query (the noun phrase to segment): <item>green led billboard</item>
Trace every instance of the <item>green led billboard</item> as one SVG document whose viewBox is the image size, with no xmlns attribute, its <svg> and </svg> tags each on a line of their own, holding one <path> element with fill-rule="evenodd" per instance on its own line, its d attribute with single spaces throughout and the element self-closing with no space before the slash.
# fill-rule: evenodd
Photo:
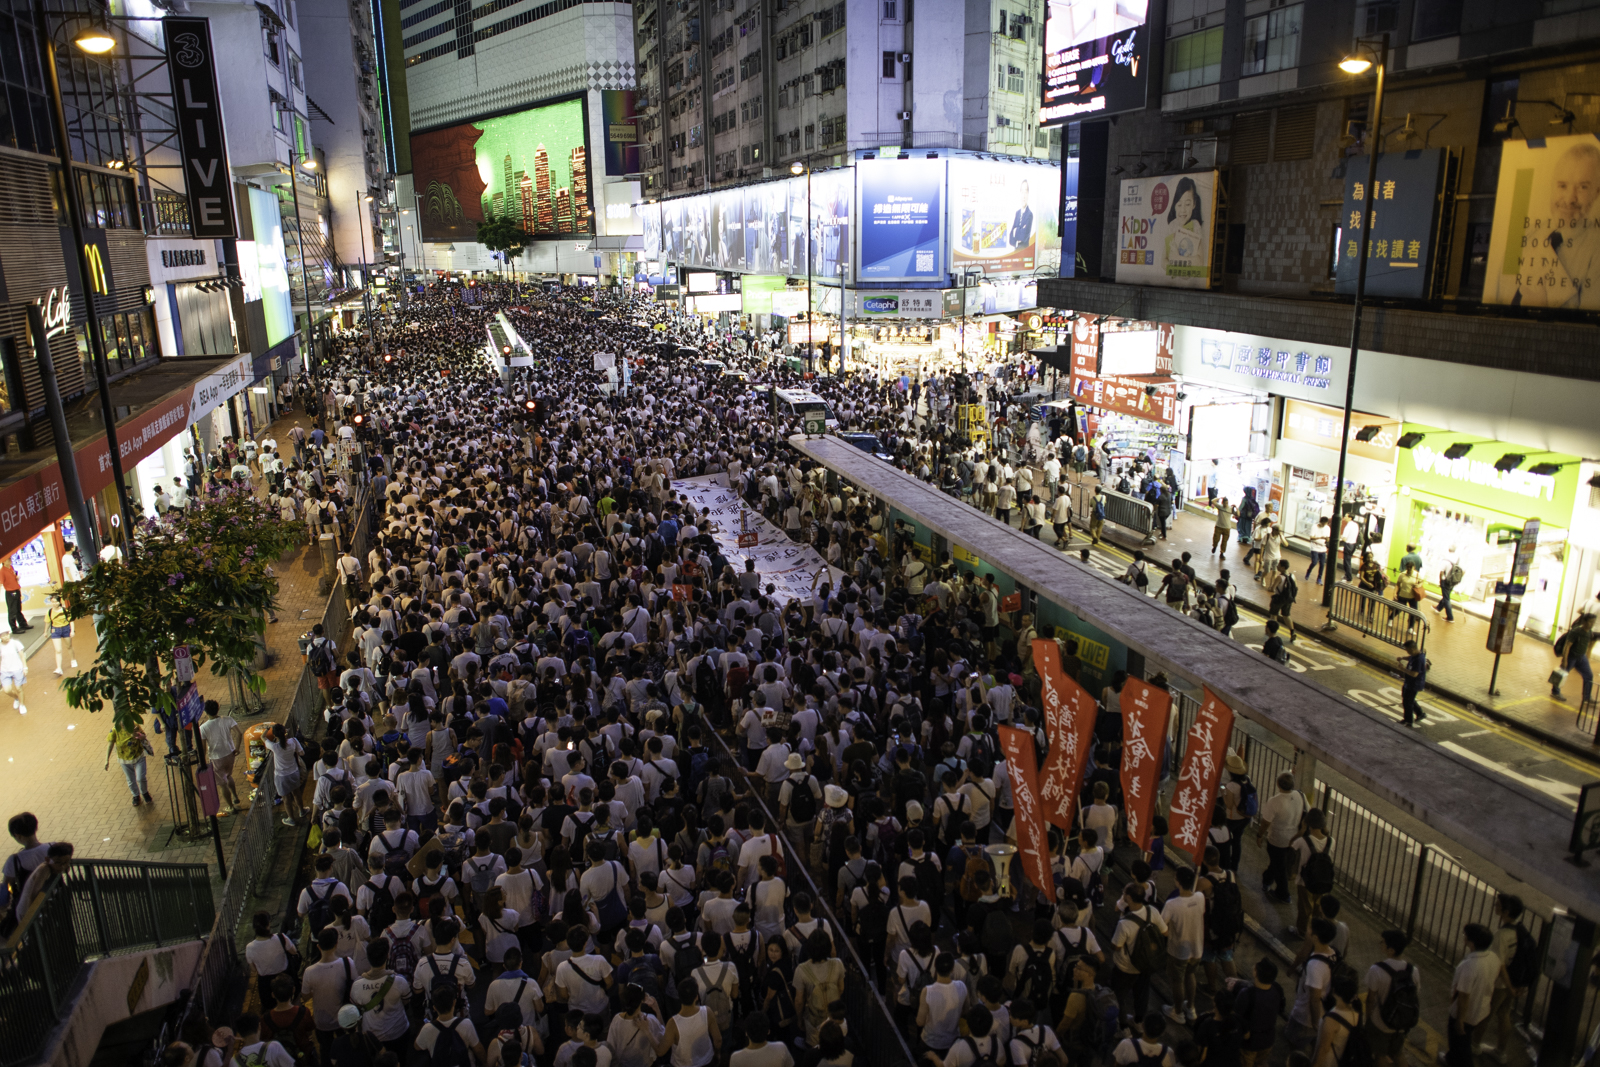
<svg viewBox="0 0 1600 1067">
<path fill-rule="evenodd" d="M 578 98 L 411 136 L 414 184 L 422 200 L 424 240 L 475 240 L 479 222 L 510 216 L 530 235 L 551 237 L 593 233 L 593 214 L 585 140 L 584 101 Z"/>
</svg>

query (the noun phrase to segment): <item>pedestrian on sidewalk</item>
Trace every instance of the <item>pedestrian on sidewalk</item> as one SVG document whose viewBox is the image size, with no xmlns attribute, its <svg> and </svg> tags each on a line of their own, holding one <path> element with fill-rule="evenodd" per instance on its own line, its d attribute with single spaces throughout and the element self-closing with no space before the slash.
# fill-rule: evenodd
<svg viewBox="0 0 1600 1067">
<path fill-rule="evenodd" d="M 1404 955 L 1411 939 L 1402 931 L 1391 928 L 1381 935 L 1387 957 L 1371 965 L 1366 976 L 1368 1041 L 1375 1056 L 1376 1067 L 1399 1067 L 1404 1061 L 1404 1050 L 1407 1038 L 1416 1024 L 1420 990 L 1420 972 Z"/>
<path fill-rule="evenodd" d="M 1595 615 L 1585 613 L 1556 641 L 1555 652 L 1560 658 L 1560 666 L 1551 673 L 1552 699 L 1564 701 L 1561 686 L 1567 674 L 1576 670 L 1583 679 L 1581 700 L 1586 703 L 1590 700 L 1593 686 L 1593 675 L 1589 660 L 1590 654 L 1597 637 L 1595 630 Z M 0 673 L 4 669 L 0 662 Z"/>
<path fill-rule="evenodd" d="M 1448 622 L 1453 622 L 1453 613 L 1451 609 L 1451 600 L 1453 589 L 1466 577 L 1460 563 L 1457 545 L 1450 545 L 1444 559 L 1439 576 L 1440 598 L 1434 609 L 1436 613 L 1442 611 Z"/>
<path fill-rule="evenodd" d="M 78 665 L 72 645 L 72 621 L 65 609 L 61 597 L 61 593 L 58 591 L 50 597 L 50 606 L 47 617 L 56 661 L 55 676 L 62 676 L 64 656 L 70 660 L 71 667 L 76 670 Z"/>
<path fill-rule="evenodd" d="M 1101 542 L 1106 515 L 1106 498 L 1101 487 L 1096 484 L 1091 504 L 1090 533 L 1092 544 L 1098 546 Z"/>
<path fill-rule="evenodd" d="M 1326 516 L 1322 516 L 1309 538 L 1311 545 L 1311 561 L 1303 577 L 1310 579 L 1314 570 L 1316 573 L 1315 584 L 1323 584 L 1325 571 L 1327 570 L 1327 552 L 1331 530 L 1330 519 Z"/>
<path fill-rule="evenodd" d="M 23 611 L 23 601 L 19 577 L 11 560 L 8 556 L 0 565 L 0 586 L 4 589 L 9 628 L 14 633 L 21 633 L 31 629 L 25 618 Z"/>
<path fill-rule="evenodd" d="M 1221 498 L 1217 504 L 1212 541 L 1211 552 L 1216 553 L 1220 550 L 1224 555 L 1237 517 L 1237 511 L 1229 506 L 1228 498 Z"/>
<path fill-rule="evenodd" d="M 1308 806 L 1303 795 L 1296 790 L 1293 775 L 1286 771 L 1277 777 L 1277 793 L 1262 805 L 1257 833 L 1257 841 L 1265 841 L 1270 861 L 1263 875 L 1262 886 L 1280 903 L 1290 902 L 1289 885 L 1290 873 L 1288 867 L 1292 844 L 1298 832 L 1301 819 Z"/>
<path fill-rule="evenodd" d="M 1405 652 L 1396 658 L 1400 669 L 1405 678 L 1402 686 L 1403 726 L 1420 726 L 1426 717 L 1417 699 L 1424 687 L 1428 668 L 1430 664 L 1425 653 L 1419 650 L 1416 639 L 1409 639 L 1404 644 Z"/>
<path fill-rule="evenodd" d="M 1281 627 L 1287 627 L 1289 644 L 1296 641 L 1295 625 L 1292 616 L 1292 608 L 1298 596 L 1298 585 L 1289 568 L 1289 561 L 1280 559 L 1276 566 L 1276 581 L 1272 588 L 1269 604 L 1270 618 L 1277 620 Z"/>
<path fill-rule="evenodd" d="M 1256 491 L 1254 487 L 1245 487 L 1242 493 L 1242 498 L 1235 511 L 1238 544 L 1245 553 L 1245 563 L 1250 561 L 1249 549 L 1254 531 L 1256 521 L 1260 513 L 1260 507 L 1256 499 Z"/>
<path fill-rule="evenodd" d="M 1474 1043 L 1490 1014 L 1494 988 L 1503 968 L 1502 960 L 1492 951 L 1493 933 L 1480 923 L 1468 923 L 1463 931 L 1469 952 L 1455 968 L 1451 992 L 1448 1029 L 1448 1050 L 1440 1054 L 1440 1061 L 1448 1067 L 1474 1067 Z"/>
<path fill-rule="evenodd" d="M 112 755 L 116 754 L 125 775 L 132 797 L 132 806 L 139 807 L 142 803 L 153 803 L 148 784 L 146 757 L 155 753 L 142 728 L 137 726 L 131 731 L 118 727 L 109 732 L 105 768 L 108 772 Z"/>
<path fill-rule="evenodd" d="M 1344 579 L 1347 583 L 1354 581 L 1352 564 L 1360 538 L 1361 526 L 1351 514 L 1344 522 L 1340 532 L 1340 544 Z"/>
</svg>

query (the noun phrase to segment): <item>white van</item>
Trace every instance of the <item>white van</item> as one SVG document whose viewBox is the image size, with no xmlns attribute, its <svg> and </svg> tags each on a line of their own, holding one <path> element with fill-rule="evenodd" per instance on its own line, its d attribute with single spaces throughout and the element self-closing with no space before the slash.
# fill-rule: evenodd
<svg viewBox="0 0 1600 1067">
<path fill-rule="evenodd" d="M 808 390 L 774 388 L 772 392 L 773 413 L 775 418 L 790 418 L 802 422 L 807 415 L 814 417 L 818 412 L 824 416 L 826 425 L 829 429 L 837 429 L 838 423 L 835 414 L 823 398 Z"/>
</svg>

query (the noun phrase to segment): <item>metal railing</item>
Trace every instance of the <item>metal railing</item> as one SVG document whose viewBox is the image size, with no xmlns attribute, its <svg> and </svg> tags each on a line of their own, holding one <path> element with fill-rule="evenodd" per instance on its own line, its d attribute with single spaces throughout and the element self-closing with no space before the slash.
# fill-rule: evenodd
<svg viewBox="0 0 1600 1067">
<path fill-rule="evenodd" d="M 0 1022 L 5 1037 L 0 1043 L 0 1067 L 28 1062 L 38 1056 L 78 993 L 84 966 L 94 959 L 198 939 L 210 929 L 215 919 L 208 868 L 202 864 L 170 864 L 129 861 L 77 860 L 64 876 L 53 882 L 0 952 Z"/>
<path fill-rule="evenodd" d="M 1107 523 L 1125 528 L 1147 537 L 1155 529 L 1155 514 L 1153 506 L 1143 499 L 1102 486 Z M 1074 523 L 1082 529 L 1088 530 L 1091 519 L 1091 511 L 1094 495 L 1094 486 L 1073 482 L 1072 486 Z"/>
<path fill-rule="evenodd" d="M 814 914 L 825 916 L 836 933 L 836 950 L 846 972 L 843 999 L 847 1007 L 849 1031 L 862 1042 L 863 1062 L 878 1067 L 914 1067 L 916 1058 L 896 1023 L 893 1012 L 877 987 L 874 978 L 877 973 L 857 952 L 850 925 L 840 920 L 833 907 L 833 895 L 818 888 L 803 848 L 785 833 L 783 838 L 792 861 L 786 866 L 791 884 L 798 871 L 815 903 Z M 781 830 L 783 826 L 757 786 L 750 794 L 767 819 Z M 740 765 L 719 732 L 710 729 L 709 734 L 721 749 L 724 757 Z"/>
<path fill-rule="evenodd" d="M 1331 617 L 1334 621 L 1397 647 L 1402 647 L 1407 640 L 1416 640 L 1420 649 L 1425 646 L 1430 624 L 1419 610 L 1349 583 L 1335 582 Z"/>
<path fill-rule="evenodd" d="M 1420 840 L 1381 816 L 1357 798 L 1318 779 L 1310 801 L 1324 811 L 1333 848 L 1336 887 L 1386 925 L 1404 931 L 1417 946 L 1453 968 L 1468 951 L 1461 932 L 1468 922 L 1497 927 L 1495 904 L 1501 893 L 1522 893 L 1520 885 L 1496 886 L 1475 874 L 1439 844 Z M 1293 769 L 1293 752 L 1259 738 L 1236 720 L 1229 747 L 1243 756 L 1260 797 L 1271 796 L 1278 776 Z M 1174 694 L 1174 718 L 1170 732 L 1173 767 L 1177 767 L 1199 702 L 1182 692 Z M 1548 1003 L 1551 981 L 1541 974 L 1516 1010 L 1536 1030 Z M 1549 937 L 1549 916 L 1529 905 L 1522 922 L 1539 943 L 1541 960 Z M 1600 991 L 1588 988 L 1579 1034 L 1591 1034 L 1600 1016 Z"/>
</svg>

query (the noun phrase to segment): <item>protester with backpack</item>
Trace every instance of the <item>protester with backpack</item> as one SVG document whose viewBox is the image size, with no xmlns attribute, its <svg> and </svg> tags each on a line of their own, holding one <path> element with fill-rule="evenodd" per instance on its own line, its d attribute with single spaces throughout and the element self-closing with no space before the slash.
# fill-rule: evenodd
<svg viewBox="0 0 1600 1067">
<path fill-rule="evenodd" d="M 1486 1052 L 1501 1062 L 1505 1062 L 1512 1035 L 1512 1011 L 1514 1006 L 1523 1003 L 1526 993 L 1537 981 L 1540 975 L 1540 956 L 1538 943 L 1524 924 L 1525 907 L 1520 897 L 1512 894 L 1501 894 L 1496 901 L 1497 927 L 1495 933 L 1494 948 L 1504 967 L 1502 977 L 1497 983 L 1491 1012 L 1496 1026 L 1496 1039 L 1492 1049 L 1487 1044 L 1478 1051 Z"/>
<path fill-rule="evenodd" d="M 1320 914 L 1319 904 L 1320 898 L 1334 889 L 1335 869 L 1331 855 L 1333 840 L 1325 831 L 1326 814 L 1320 809 L 1313 808 L 1307 811 L 1303 819 L 1304 831 L 1291 842 L 1298 865 L 1296 924 L 1289 929 L 1290 936 L 1301 936 L 1314 915 Z"/>
<path fill-rule="evenodd" d="M 428 1055 L 427 1067 L 470 1067 L 486 1060 L 486 1052 L 471 1021 L 465 1015 L 465 1004 L 461 1015 L 457 1015 L 459 995 L 455 987 L 442 985 L 432 991 L 430 1002 L 433 1012 L 432 1017 L 422 1025 L 413 1046 Z"/>
<path fill-rule="evenodd" d="M 1117 1044 L 1112 1053 L 1112 1062 L 1120 1067 L 1175 1067 L 1177 1061 L 1173 1048 L 1163 1042 L 1166 1031 L 1166 1021 L 1160 1013 L 1152 1011 L 1142 1016 L 1142 1022 L 1133 1026 L 1131 1035 Z"/>
<path fill-rule="evenodd" d="M 1125 1013 L 1138 1017 L 1145 1016 L 1152 977 L 1167 966 L 1167 925 L 1159 911 L 1146 903 L 1146 887 L 1135 880 L 1124 887 L 1122 915 L 1113 929 L 1111 987 L 1116 993 Z M 1161 1020 L 1159 1013 L 1151 1013 L 1151 1017 Z"/>
<path fill-rule="evenodd" d="M 1369 967 L 1367 975 L 1366 1023 L 1369 1029 L 1368 1039 L 1377 1067 L 1403 1067 L 1404 1049 L 1409 1034 L 1420 1022 L 1420 970 L 1404 956 L 1411 939 L 1403 931 L 1390 929 L 1381 934 L 1387 957 Z"/>
<path fill-rule="evenodd" d="M 1312 921 L 1309 933 L 1312 949 L 1300 974 L 1294 1001 L 1289 1013 L 1285 1034 L 1292 1048 L 1310 1055 L 1319 1034 L 1326 1006 L 1324 998 L 1329 992 L 1336 973 L 1340 968 L 1349 970 L 1348 966 L 1340 963 L 1330 945 L 1337 932 L 1333 922 L 1320 917 Z"/>
<path fill-rule="evenodd" d="M 1359 999 L 1359 986 L 1354 973 L 1340 973 L 1331 982 L 1332 1007 L 1323 1015 L 1312 1060 L 1312 1067 L 1373 1067 L 1375 1060 L 1366 1029 L 1362 1024 L 1362 1008 Z"/>
<path fill-rule="evenodd" d="M 390 943 L 380 936 L 365 945 L 365 961 L 368 966 L 351 984 L 346 1008 L 354 1006 L 359 1014 L 362 1033 L 398 1057 L 404 1057 L 408 1051 L 410 1024 L 404 1004 L 411 991 L 410 982 L 390 970 L 388 966 Z"/>
<path fill-rule="evenodd" d="M 262 1026 L 260 1017 L 253 1013 L 244 1013 L 236 1019 L 233 1028 L 239 1042 L 238 1050 L 234 1055 L 231 1067 L 295 1067 L 296 1061 L 278 1041 L 263 1040 L 261 1034 Z"/>
</svg>

